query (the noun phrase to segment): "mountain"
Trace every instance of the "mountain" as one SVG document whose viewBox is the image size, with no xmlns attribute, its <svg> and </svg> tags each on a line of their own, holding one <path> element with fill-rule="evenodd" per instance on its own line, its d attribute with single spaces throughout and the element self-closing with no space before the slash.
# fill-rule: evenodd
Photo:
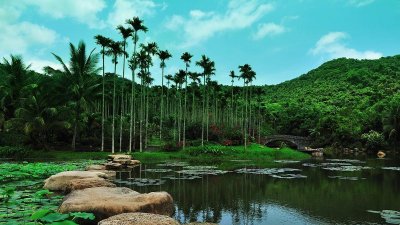
<svg viewBox="0 0 400 225">
<path fill-rule="evenodd" d="M 388 142 L 398 141 L 400 135 L 396 135 L 399 130 L 400 116 L 398 112 L 400 105 L 400 55 L 373 60 L 361 60 L 341 58 L 330 61 L 311 71 L 295 79 L 277 85 L 264 87 L 264 102 L 268 118 L 271 122 L 276 133 L 300 135 L 310 135 L 314 137 L 317 145 L 357 145 L 361 140 L 362 135 L 372 130 L 382 134 Z"/>
</svg>

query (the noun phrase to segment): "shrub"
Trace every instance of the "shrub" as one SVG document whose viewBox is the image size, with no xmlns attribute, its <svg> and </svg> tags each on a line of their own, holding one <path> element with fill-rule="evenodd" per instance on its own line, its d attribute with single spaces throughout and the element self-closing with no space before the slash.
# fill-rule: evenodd
<svg viewBox="0 0 400 225">
<path fill-rule="evenodd" d="M 0 147 L 0 158 L 6 158 L 19 159 L 23 159 L 27 157 L 31 154 L 32 150 L 25 147 L 20 147 L 2 146 L 4 147 Z"/>
<path fill-rule="evenodd" d="M 365 144 L 365 147 L 368 149 L 375 150 L 382 147 L 384 144 L 384 138 L 383 134 L 373 130 L 372 130 L 367 133 L 362 134 L 361 138 Z"/>
<path fill-rule="evenodd" d="M 169 152 L 174 152 L 179 151 L 180 147 L 175 143 L 173 142 L 169 142 L 165 144 L 164 143 L 163 149 L 164 151 Z"/>
<path fill-rule="evenodd" d="M 197 147 L 191 148 L 188 150 L 189 154 L 193 156 L 204 155 L 220 156 L 226 154 L 226 147 L 213 145 L 206 145 L 203 147 Z"/>
</svg>

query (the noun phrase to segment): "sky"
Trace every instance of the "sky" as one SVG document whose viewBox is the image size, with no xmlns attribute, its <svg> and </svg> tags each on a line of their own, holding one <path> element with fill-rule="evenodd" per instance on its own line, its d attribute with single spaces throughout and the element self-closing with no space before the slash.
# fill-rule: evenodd
<svg viewBox="0 0 400 225">
<path fill-rule="evenodd" d="M 257 74 L 254 85 L 277 84 L 301 75 L 329 60 L 342 57 L 361 59 L 373 59 L 400 54 L 400 0 L 221 0 L 59 0 L 0 0 L 0 57 L 8 58 L 10 54 L 22 55 L 27 64 L 31 64 L 31 68 L 40 72 L 45 65 L 61 68 L 51 53 L 59 54 L 67 63 L 69 59 L 69 43 L 78 44 L 81 39 L 87 44 L 89 50 L 94 49 L 98 50 L 93 37 L 98 34 L 117 40 L 122 39 L 115 28 L 119 25 L 124 25 L 126 19 L 139 16 L 150 30 L 145 34 L 140 34 L 140 43 L 156 41 L 160 49 L 170 51 L 174 57 L 167 62 L 166 74 L 174 74 L 179 69 L 184 68 L 184 64 L 180 59 L 181 54 L 186 51 L 194 55 L 190 70 L 201 71 L 194 63 L 204 54 L 214 61 L 216 66 L 216 75 L 212 78 L 223 84 L 230 84 L 229 71 L 234 70 L 238 74 L 238 66 L 249 63 Z M 159 61 L 155 59 L 154 66 L 151 70 L 156 85 L 161 83 L 161 72 L 159 68 Z M 105 71 L 112 71 L 111 59 L 107 59 Z M 119 63 L 117 74 L 122 72 L 122 63 Z"/>
</svg>

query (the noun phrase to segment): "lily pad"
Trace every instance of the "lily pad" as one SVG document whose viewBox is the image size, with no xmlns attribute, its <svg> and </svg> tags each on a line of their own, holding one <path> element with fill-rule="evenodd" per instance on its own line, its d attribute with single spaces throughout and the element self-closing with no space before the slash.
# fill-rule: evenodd
<svg viewBox="0 0 400 225">
<path fill-rule="evenodd" d="M 282 163 L 286 164 L 291 163 L 298 163 L 301 161 L 291 160 L 274 160 L 275 163 Z"/>
<path fill-rule="evenodd" d="M 157 165 L 157 166 L 162 167 L 181 167 L 188 166 L 188 163 L 186 162 L 164 162 L 166 163 L 158 164 Z"/>
<path fill-rule="evenodd" d="M 209 169 L 211 170 L 185 170 L 177 171 L 177 173 L 188 175 L 195 175 L 199 176 L 204 175 L 219 175 L 227 173 L 227 171 L 219 170 L 213 170 Z"/>
<path fill-rule="evenodd" d="M 270 176 L 275 178 L 284 179 L 290 179 L 303 178 L 307 178 L 307 176 L 299 174 L 271 174 Z"/>
<path fill-rule="evenodd" d="M 372 169 L 371 167 L 355 166 L 333 166 L 329 167 L 324 167 L 321 169 L 333 171 L 350 172 L 359 171 L 368 169 Z"/>
<path fill-rule="evenodd" d="M 290 172 L 294 172 L 301 171 L 300 169 L 288 168 L 273 168 L 255 169 L 244 168 L 240 169 L 234 171 L 237 173 L 244 173 L 251 174 L 268 175 L 281 173 Z"/>
<path fill-rule="evenodd" d="M 145 170 L 144 171 L 144 172 L 159 173 L 166 173 L 174 171 L 171 169 L 147 169 Z"/>
<path fill-rule="evenodd" d="M 218 168 L 215 166 L 186 166 L 182 168 L 185 170 L 202 170 L 200 171 L 209 170 L 214 170 Z"/>
<path fill-rule="evenodd" d="M 365 180 L 366 178 L 353 177 L 341 176 L 327 176 L 332 179 L 348 180 L 354 181 L 361 180 L 359 179 Z"/>
<path fill-rule="evenodd" d="M 375 210 L 367 210 L 367 212 L 373 213 L 380 214 L 381 218 L 383 218 L 384 219 L 386 223 L 393 224 L 400 224 L 400 213 L 399 211 L 391 210 L 373 211 Z"/>
<path fill-rule="evenodd" d="M 320 164 L 310 163 L 303 163 L 302 166 L 307 167 L 311 167 L 315 168 L 316 167 L 320 167 L 321 165 Z"/>
<path fill-rule="evenodd" d="M 163 177 L 163 179 L 176 180 L 191 180 L 200 179 L 203 177 L 196 175 L 192 175 L 184 174 L 177 177 L 175 176 L 171 176 Z"/>
<path fill-rule="evenodd" d="M 129 181 L 125 184 L 128 184 L 138 186 L 156 186 L 161 185 L 165 183 L 165 180 L 160 179 L 156 179 L 140 178 L 129 178 Z"/>
<path fill-rule="evenodd" d="M 355 159 L 327 159 L 326 161 L 334 162 L 338 162 L 351 163 L 366 163 L 366 162 Z"/>
<path fill-rule="evenodd" d="M 382 169 L 387 170 L 400 171 L 400 167 L 382 167 Z"/>
</svg>

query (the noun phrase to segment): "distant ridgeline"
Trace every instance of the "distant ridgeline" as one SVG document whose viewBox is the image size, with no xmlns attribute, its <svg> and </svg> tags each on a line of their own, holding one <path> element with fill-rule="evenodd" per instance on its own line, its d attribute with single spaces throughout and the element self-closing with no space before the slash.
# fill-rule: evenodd
<svg viewBox="0 0 400 225">
<path fill-rule="evenodd" d="M 400 55 L 387 57 L 376 60 L 359 60 L 342 58 L 330 61 L 311 71 L 295 79 L 277 85 L 264 87 L 266 112 L 276 133 L 289 134 L 303 136 L 311 135 L 316 141 L 315 145 L 330 145 L 335 144 L 343 146 L 351 146 L 363 144 L 376 145 L 368 147 L 380 148 L 387 144 L 394 145 L 400 140 Z"/>
</svg>

